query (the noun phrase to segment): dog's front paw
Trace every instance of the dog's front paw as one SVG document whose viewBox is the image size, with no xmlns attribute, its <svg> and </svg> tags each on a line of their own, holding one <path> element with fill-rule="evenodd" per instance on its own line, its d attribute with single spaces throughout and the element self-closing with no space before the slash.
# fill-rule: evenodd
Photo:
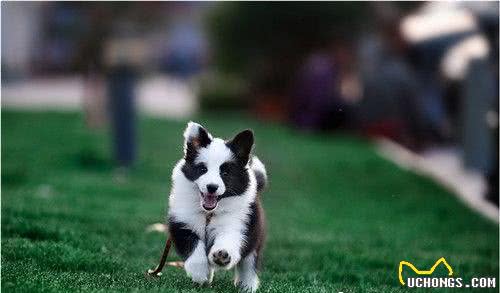
<svg viewBox="0 0 500 293">
<path fill-rule="evenodd" d="M 201 284 L 209 283 L 211 280 L 210 272 L 208 264 L 206 260 L 196 259 L 192 260 L 189 259 L 185 262 L 184 267 L 187 274 L 192 280 L 192 281 L 196 283 Z"/>
<path fill-rule="evenodd" d="M 220 249 L 222 250 L 219 250 L 212 252 L 211 256 L 212 262 L 220 266 L 224 267 L 228 265 L 231 261 L 231 257 L 228 252 L 224 249 Z"/>
<path fill-rule="evenodd" d="M 211 266 L 222 268 L 226 270 L 229 270 L 235 267 L 235 265 L 239 262 L 241 258 L 239 252 L 239 248 L 226 247 L 222 246 L 216 246 L 211 249 L 208 255 L 209 262 Z"/>
</svg>

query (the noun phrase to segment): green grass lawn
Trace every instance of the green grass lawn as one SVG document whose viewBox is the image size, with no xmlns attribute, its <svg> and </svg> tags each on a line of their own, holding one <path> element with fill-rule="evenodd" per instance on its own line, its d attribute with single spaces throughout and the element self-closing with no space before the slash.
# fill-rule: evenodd
<svg viewBox="0 0 500 293">
<path fill-rule="evenodd" d="M 408 292 L 398 283 L 397 266 L 402 259 L 412 262 L 420 269 L 428 269 L 439 257 L 446 257 L 457 277 L 498 276 L 498 225 L 484 219 L 459 203 L 455 197 L 430 181 L 400 169 L 376 155 L 369 143 L 359 139 L 342 136 L 323 136 L 299 134 L 282 126 L 257 122 L 242 115 L 222 115 L 215 113 L 202 115 L 198 120 L 217 136 L 229 136 L 244 128 L 253 128 L 256 135 L 256 152 L 266 164 L 270 175 L 270 186 L 263 198 L 268 220 L 268 236 L 260 292 Z M 193 286 L 181 269 L 166 266 L 163 277 L 156 279 L 146 279 L 143 272 L 157 264 L 166 236 L 157 232 L 147 233 L 146 227 L 165 218 L 171 169 L 182 154 L 182 132 L 186 123 L 142 118 L 139 125 L 139 161 L 126 183 L 118 184 L 113 179 L 112 163 L 109 159 L 109 139 L 106 131 L 92 131 L 86 128 L 81 114 L 37 113 L 2 111 L 2 157 L 1 262 L 2 291 L 87 291 L 236 292 L 232 285 L 230 273 L 217 274 L 211 289 Z M 173 253 L 169 259 L 177 260 Z"/>
</svg>

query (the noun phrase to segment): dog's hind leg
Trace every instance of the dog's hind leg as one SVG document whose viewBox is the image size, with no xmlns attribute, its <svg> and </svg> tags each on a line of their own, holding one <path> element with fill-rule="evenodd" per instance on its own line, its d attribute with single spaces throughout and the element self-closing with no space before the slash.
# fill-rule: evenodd
<svg viewBox="0 0 500 293">
<path fill-rule="evenodd" d="M 243 291 L 250 292 L 254 292 L 258 289 L 259 285 L 259 279 L 257 273 L 257 255 L 256 251 L 252 251 L 249 255 L 242 259 L 237 265 L 235 271 L 235 286 L 239 287 Z"/>
</svg>

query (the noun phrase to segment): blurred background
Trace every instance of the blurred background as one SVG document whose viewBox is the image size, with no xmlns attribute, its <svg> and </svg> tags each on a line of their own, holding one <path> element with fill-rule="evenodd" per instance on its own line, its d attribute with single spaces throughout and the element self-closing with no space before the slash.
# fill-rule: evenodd
<svg viewBox="0 0 500 293">
<path fill-rule="evenodd" d="M 262 292 L 403 292 L 397 278 L 397 264 L 404 258 L 423 270 L 444 256 L 459 277 L 498 276 L 498 87 L 499 3 L 495 2 L 317 2 L 312 3 L 188 2 L 1 2 L 2 237 L 2 291 L 89 291 L 234 292 L 231 281 L 215 281 L 212 288 L 193 288 L 182 270 L 165 268 L 166 278 L 152 280 L 142 277 L 145 270 L 156 265 L 166 235 L 164 221 L 172 167 L 182 154 L 182 132 L 188 120 L 200 122 L 215 135 L 227 138 L 246 128 L 255 129 L 256 153 L 266 164 L 270 177 L 269 188 L 263 196 L 269 227 Z M 173 253 L 169 260 L 179 260 Z"/>
<path fill-rule="evenodd" d="M 135 119 L 138 112 L 171 119 L 186 120 L 203 111 L 228 111 L 249 113 L 259 120 L 283 123 L 298 131 L 324 133 L 345 132 L 373 138 L 382 138 L 383 154 L 404 165 L 405 153 L 422 163 L 414 164 L 456 189 L 468 188 L 498 204 L 498 2 L 318 3 L 314 4 L 290 3 L 284 6 L 267 3 L 154 2 L 126 3 L 6 2 L 2 4 L 2 108 L 82 110 L 89 129 L 110 127 L 114 141 L 113 152 L 117 167 L 125 169 L 133 165 L 137 156 Z"/>
</svg>

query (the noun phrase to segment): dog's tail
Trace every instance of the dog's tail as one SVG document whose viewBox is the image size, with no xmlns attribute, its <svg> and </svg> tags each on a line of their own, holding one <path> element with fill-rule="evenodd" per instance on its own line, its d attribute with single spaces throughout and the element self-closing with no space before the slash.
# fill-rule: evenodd
<svg viewBox="0 0 500 293">
<path fill-rule="evenodd" d="M 251 164 L 251 168 L 254 172 L 256 178 L 257 184 L 257 192 L 259 192 L 263 191 L 265 187 L 266 187 L 268 182 L 267 173 L 264 164 L 255 156 L 253 156 L 252 159 Z"/>
</svg>

